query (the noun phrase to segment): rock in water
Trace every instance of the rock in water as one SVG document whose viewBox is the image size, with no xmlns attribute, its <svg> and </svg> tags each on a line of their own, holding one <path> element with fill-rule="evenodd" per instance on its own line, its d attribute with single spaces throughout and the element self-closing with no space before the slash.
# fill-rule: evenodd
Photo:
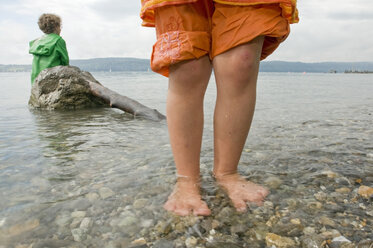
<svg viewBox="0 0 373 248">
<path fill-rule="evenodd" d="M 46 69 L 41 72 L 36 79 L 32 87 L 31 94 L 29 101 L 29 105 L 35 108 L 48 109 L 73 109 L 104 106 L 107 106 L 104 100 L 92 94 L 89 84 L 90 81 L 100 84 L 89 72 L 81 71 L 78 67 L 70 66 L 58 66 Z"/>
<path fill-rule="evenodd" d="M 151 109 L 132 99 L 117 93 L 101 85 L 89 72 L 81 71 L 78 67 L 70 66 L 57 66 L 55 67 L 46 69 L 41 72 L 35 80 L 31 92 L 31 96 L 29 101 L 29 105 L 35 108 L 46 109 L 73 109 L 95 107 L 103 106 L 117 108 L 131 114 L 135 117 L 139 117 L 155 121 L 160 121 L 167 118 L 155 109 Z"/>
<path fill-rule="evenodd" d="M 286 237 L 283 237 L 273 233 L 267 233 L 266 238 L 265 238 L 267 246 L 270 247 L 274 246 L 278 248 L 289 248 L 294 247 L 296 246 L 294 241 L 290 238 Z"/>
</svg>

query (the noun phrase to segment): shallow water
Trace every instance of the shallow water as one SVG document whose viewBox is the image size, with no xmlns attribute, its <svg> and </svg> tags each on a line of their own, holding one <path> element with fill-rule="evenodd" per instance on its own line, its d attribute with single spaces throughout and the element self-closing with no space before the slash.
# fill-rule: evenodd
<svg viewBox="0 0 373 248">
<path fill-rule="evenodd" d="M 165 212 L 161 207 L 172 189 L 175 170 L 169 144 L 166 123 L 135 119 L 119 110 L 105 108 L 73 111 L 47 111 L 29 110 L 27 105 L 30 89 L 28 73 L 0 73 L 0 84 L 3 92 L 0 104 L 0 247 L 72 247 L 224 247 L 270 247 L 265 237 L 270 233 L 291 238 L 299 248 L 308 236 L 318 237 L 326 241 L 342 235 L 355 244 L 372 239 L 372 198 L 360 195 L 358 189 L 363 186 L 373 187 L 373 74 L 315 74 L 263 73 L 259 75 L 257 107 L 251 131 L 240 162 L 239 171 L 251 180 L 269 187 L 271 192 L 264 207 L 252 207 L 245 215 L 237 214 L 226 197 L 216 186 L 210 175 L 213 162 L 212 117 L 215 98 L 214 78 L 210 82 L 205 101 L 205 129 L 201 157 L 203 196 L 212 210 L 212 216 L 207 218 L 178 218 Z M 94 73 L 95 77 L 107 87 L 164 113 L 167 84 L 166 78 L 151 73 Z"/>
</svg>

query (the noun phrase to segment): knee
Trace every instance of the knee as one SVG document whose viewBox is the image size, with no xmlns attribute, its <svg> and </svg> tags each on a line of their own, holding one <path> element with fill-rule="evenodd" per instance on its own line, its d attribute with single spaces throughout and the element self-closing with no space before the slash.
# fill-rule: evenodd
<svg viewBox="0 0 373 248">
<path fill-rule="evenodd" d="M 243 52 L 238 53 L 223 64 L 218 67 L 214 67 L 215 71 L 216 78 L 218 85 L 224 85 L 224 89 L 229 91 L 232 95 L 240 95 L 244 93 L 248 89 L 255 88 L 257 76 L 258 75 L 259 63 L 255 58 L 253 54 L 245 51 L 241 51 Z"/>
<path fill-rule="evenodd" d="M 253 41 L 249 43 L 238 46 L 214 58 L 214 69 L 223 77 L 229 78 L 234 81 L 239 82 L 247 82 L 252 76 L 256 77 L 259 69 L 259 66 L 261 51 L 263 37 L 259 37 Z"/>
<path fill-rule="evenodd" d="M 260 58 L 258 58 L 257 54 L 256 54 L 251 51 L 243 50 L 236 52 L 235 56 L 232 56 L 230 60 L 229 66 L 227 66 L 226 70 L 227 70 L 229 74 L 236 77 L 245 79 L 249 76 L 257 73 L 257 72 L 259 68 L 259 62 Z"/>
<path fill-rule="evenodd" d="M 177 63 L 177 64 L 171 66 L 170 71 L 170 75 L 172 78 L 175 74 L 180 79 L 178 80 L 194 81 L 199 80 L 205 77 L 205 75 L 210 74 L 211 70 L 211 65 L 209 59 L 208 61 L 208 57 L 204 57 L 204 58 L 189 60 Z"/>
<path fill-rule="evenodd" d="M 209 58 L 206 55 L 205 57 L 198 59 L 184 61 L 174 65 L 170 67 L 170 73 L 169 77 L 170 81 L 170 87 L 176 86 L 182 90 L 183 94 L 204 92 L 209 80 L 211 74 L 212 68 Z"/>
<path fill-rule="evenodd" d="M 236 62 L 237 66 L 240 66 L 241 64 L 241 68 L 239 69 L 245 69 L 243 70 L 251 71 L 256 68 L 260 59 L 260 57 L 256 54 L 252 52 L 248 51 L 241 51 L 237 57 L 237 61 Z"/>
</svg>

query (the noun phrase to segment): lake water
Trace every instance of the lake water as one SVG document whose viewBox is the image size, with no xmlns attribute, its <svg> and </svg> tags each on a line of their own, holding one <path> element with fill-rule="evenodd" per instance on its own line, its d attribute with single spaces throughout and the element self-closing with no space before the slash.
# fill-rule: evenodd
<svg viewBox="0 0 373 248">
<path fill-rule="evenodd" d="M 205 107 L 205 127 L 201 158 L 203 196 L 212 210 L 212 216 L 179 218 L 161 209 L 175 182 L 175 170 L 168 139 L 166 123 L 135 119 L 119 110 L 107 108 L 71 111 L 46 111 L 30 110 L 27 105 L 31 87 L 28 73 L 0 73 L 1 98 L 0 107 L 0 247 L 224 247 L 270 247 L 269 235 L 276 234 L 280 238 L 288 238 L 298 247 L 313 242 L 318 244 L 342 236 L 354 244 L 368 244 L 373 237 L 373 217 L 372 197 L 358 193 L 362 186 L 373 187 L 373 74 L 320 74 L 264 73 L 259 74 L 257 105 L 253 123 L 239 166 L 240 172 L 251 180 L 267 186 L 272 191 L 263 207 L 252 206 L 246 215 L 236 213 L 227 198 L 215 184 L 210 175 L 213 162 L 212 120 L 215 97 L 214 79 L 212 78 L 206 94 Z M 167 79 L 150 72 L 109 73 L 97 72 L 93 76 L 108 88 L 165 113 Z"/>
</svg>

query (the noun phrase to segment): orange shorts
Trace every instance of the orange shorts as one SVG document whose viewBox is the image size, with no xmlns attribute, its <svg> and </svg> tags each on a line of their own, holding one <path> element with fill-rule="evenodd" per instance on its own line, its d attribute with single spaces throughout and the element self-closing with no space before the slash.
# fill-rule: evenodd
<svg viewBox="0 0 373 248">
<path fill-rule="evenodd" d="M 282 11 L 278 4 L 266 4 L 247 6 L 238 6 L 215 3 L 211 0 L 199 1 L 195 3 L 163 6 L 155 9 L 155 23 L 157 40 L 153 47 L 151 59 L 151 67 L 153 71 L 161 74 L 167 77 L 169 73 L 169 66 L 185 60 L 197 59 L 205 55 L 209 55 L 211 59 L 220 54 L 232 48 L 250 41 L 259 36 L 265 36 L 261 57 L 261 61 L 273 52 L 287 37 L 290 31 L 289 22 L 282 15 Z"/>
</svg>

